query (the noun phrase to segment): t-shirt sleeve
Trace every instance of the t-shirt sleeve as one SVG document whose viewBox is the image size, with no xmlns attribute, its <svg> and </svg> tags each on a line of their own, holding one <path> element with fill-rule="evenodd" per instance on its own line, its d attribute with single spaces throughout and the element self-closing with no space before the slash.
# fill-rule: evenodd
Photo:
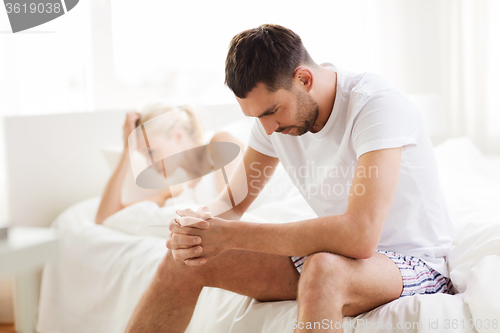
<svg viewBox="0 0 500 333">
<path fill-rule="evenodd" d="M 248 145 L 255 150 L 263 154 L 276 158 L 278 157 L 275 151 L 269 136 L 265 132 L 264 128 L 258 119 L 255 120 L 252 126 L 251 131 L 249 138 Z"/>
<path fill-rule="evenodd" d="M 357 158 L 366 153 L 372 151 L 384 149 L 411 146 L 416 146 L 417 142 L 418 128 L 420 122 L 417 116 L 418 112 L 415 105 L 403 96 L 397 93 L 391 93 L 384 95 L 370 98 L 362 107 L 353 122 L 352 135 L 352 142 Z"/>
</svg>

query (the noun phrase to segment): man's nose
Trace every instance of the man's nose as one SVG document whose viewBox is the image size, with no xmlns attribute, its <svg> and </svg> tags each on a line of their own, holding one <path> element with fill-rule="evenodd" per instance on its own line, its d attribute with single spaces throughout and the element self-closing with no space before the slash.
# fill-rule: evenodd
<svg viewBox="0 0 500 333">
<path fill-rule="evenodd" d="M 279 124 L 276 121 L 268 119 L 260 119 L 261 123 L 265 130 L 267 135 L 270 135 L 279 128 Z"/>
</svg>

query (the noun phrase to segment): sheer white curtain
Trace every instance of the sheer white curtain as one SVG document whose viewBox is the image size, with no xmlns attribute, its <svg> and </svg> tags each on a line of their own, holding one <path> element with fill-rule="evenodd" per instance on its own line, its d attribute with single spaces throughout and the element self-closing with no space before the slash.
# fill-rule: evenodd
<svg viewBox="0 0 500 333">
<path fill-rule="evenodd" d="M 492 0 L 413 0 L 409 1 L 387 0 L 363 2 L 371 14 L 367 16 L 371 30 L 367 31 L 372 41 L 370 48 L 372 60 L 371 70 L 395 82 L 397 86 L 414 99 L 426 119 L 428 131 L 435 145 L 450 137 L 469 136 L 483 152 L 500 154 L 500 101 L 498 97 L 500 90 L 500 23 L 500 1 Z"/>
<path fill-rule="evenodd" d="M 458 0 L 449 2 L 450 10 L 449 32 L 450 40 L 450 46 L 447 54 L 449 58 L 448 86 L 449 90 L 448 99 L 450 130 L 448 134 L 452 136 L 465 135 L 470 136 L 484 151 L 500 153 L 500 101 L 498 97 L 500 90 L 500 67 L 499 63 L 500 55 L 500 23 L 498 19 L 500 12 L 500 2 L 492 0 Z"/>
</svg>

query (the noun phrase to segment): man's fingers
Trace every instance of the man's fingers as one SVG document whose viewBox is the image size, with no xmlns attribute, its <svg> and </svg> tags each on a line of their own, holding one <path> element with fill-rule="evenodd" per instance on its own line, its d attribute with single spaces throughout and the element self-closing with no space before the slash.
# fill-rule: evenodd
<svg viewBox="0 0 500 333">
<path fill-rule="evenodd" d="M 195 236 L 179 234 L 174 233 L 167 241 L 167 248 L 174 250 L 182 248 L 188 248 L 201 243 L 201 239 L 199 236 Z"/>
<path fill-rule="evenodd" d="M 189 226 L 183 227 L 177 224 L 170 224 L 169 227 L 169 231 L 175 234 L 179 234 L 195 236 L 200 236 L 201 234 L 203 229 L 200 227 L 193 227 Z M 197 224 L 193 225 L 196 226 L 196 225 Z"/>
<path fill-rule="evenodd" d="M 204 230 L 209 228 L 210 224 L 206 221 L 202 219 L 193 217 L 178 217 L 177 220 L 180 226 L 200 229 Z"/>
<path fill-rule="evenodd" d="M 178 230 L 174 228 L 176 227 L 180 227 L 180 225 L 177 220 L 178 219 L 175 218 L 171 219 L 168 223 L 169 229 L 171 232 L 175 232 L 175 230 Z"/>
<path fill-rule="evenodd" d="M 207 259 L 202 257 L 198 258 L 196 258 L 188 259 L 184 260 L 184 263 L 188 266 L 199 266 L 205 264 L 207 261 Z"/>
<path fill-rule="evenodd" d="M 179 261 L 184 261 L 189 259 L 193 259 L 200 255 L 203 251 L 202 247 L 200 246 L 190 248 L 186 249 L 182 249 L 172 250 L 172 253 L 174 260 Z"/>
<path fill-rule="evenodd" d="M 168 223 L 169 227 L 171 225 L 180 225 L 177 219 L 178 218 L 172 218 Z"/>
<path fill-rule="evenodd" d="M 207 206 L 201 206 L 196 212 L 191 209 L 176 210 L 176 212 L 179 216 L 184 217 L 188 217 L 186 216 L 192 217 L 205 218 L 203 219 L 211 218 L 212 216 Z"/>
<path fill-rule="evenodd" d="M 201 206 L 197 211 L 198 214 L 201 218 L 206 219 L 211 218 L 212 216 L 211 212 L 210 212 L 208 207 L 206 206 Z"/>
<path fill-rule="evenodd" d="M 193 211 L 193 210 L 188 208 L 186 209 L 180 210 L 176 210 L 176 212 L 179 216 L 183 217 L 184 216 L 199 217 L 198 213 Z"/>
</svg>

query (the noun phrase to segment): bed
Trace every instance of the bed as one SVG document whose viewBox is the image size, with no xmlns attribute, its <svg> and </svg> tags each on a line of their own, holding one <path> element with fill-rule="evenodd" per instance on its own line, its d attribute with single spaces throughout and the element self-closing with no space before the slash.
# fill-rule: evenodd
<svg viewBox="0 0 500 333">
<path fill-rule="evenodd" d="M 130 206 L 107 219 L 103 225 L 95 225 L 93 221 L 99 202 L 99 192 L 71 204 L 52 220 L 51 227 L 57 228 L 60 238 L 59 261 L 45 265 L 42 279 L 37 329 L 41 333 L 123 332 L 136 303 L 149 284 L 161 260 L 166 253 L 165 240 L 167 228 L 152 228 L 151 224 L 166 224 L 174 212 L 174 205 L 168 202 L 161 208 L 153 202 L 143 201 Z M 448 258 L 449 271 L 456 290 L 456 295 L 435 294 L 401 298 L 353 318 L 344 318 L 344 332 L 500 332 L 500 222 L 498 160 L 492 161 L 481 154 L 469 139 L 464 138 L 450 139 L 435 148 L 440 170 L 442 184 L 455 228 L 454 244 Z M 249 332 L 293 332 L 297 311 L 297 301 L 260 302 L 248 297 L 215 288 L 203 288 L 192 319 L 186 332 Z M 242 219 L 262 223 L 300 220 L 313 217 L 314 213 L 293 186 L 281 167 L 266 188 L 272 188 L 256 200 Z M 225 128 L 244 140 L 248 134 L 248 120 L 228 119 Z M 183 197 L 186 207 L 197 207 L 195 188 L 192 193 L 186 192 Z M 101 151 L 99 163 L 111 170 L 112 158 Z M 224 112 L 238 112 L 234 105 L 223 108 Z M 207 133 L 220 127 L 216 124 L 206 125 Z M 111 120 L 115 121 L 121 117 L 122 113 Z M 100 150 L 106 144 L 99 142 Z"/>
</svg>

